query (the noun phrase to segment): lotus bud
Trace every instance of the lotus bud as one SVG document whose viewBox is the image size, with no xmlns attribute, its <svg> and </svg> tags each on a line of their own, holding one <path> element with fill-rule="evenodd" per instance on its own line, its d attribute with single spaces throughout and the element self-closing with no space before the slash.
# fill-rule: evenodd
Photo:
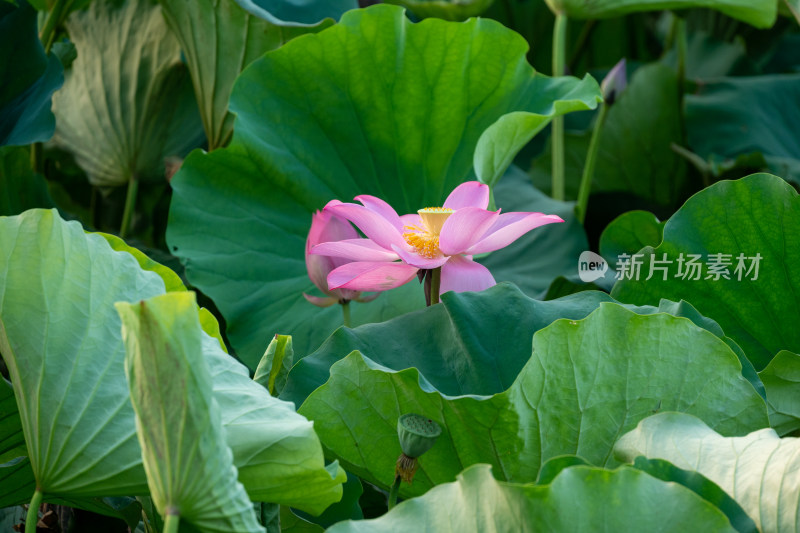
<svg viewBox="0 0 800 533">
<path fill-rule="evenodd" d="M 601 83 L 601 89 L 606 105 L 612 105 L 615 101 L 627 87 L 627 79 L 626 60 L 623 58 L 611 69 Z"/>
<path fill-rule="evenodd" d="M 336 303 L 343 303 L 355 300 L 362 302 L 372 301 L 377 295 L 362 297 L 361 292 L 347 289 L 328 290 L 327 276 L 332 270 L 352 261 L 347 259 L 311 254 L 310 252 L 313 247 L 321 243 L 359 238 L 358 233 L 350 222 L 328 212 L 318 211 L 312 215 L 312 224 L 307 239 L 305 249 L 305 260 L 308 274 L 310 279 L 319 290 L 327 296 L 319 297 L 304 293 L 304 297 L 311 303 L 320 307 L 327 307 Z"/>
<path fill-rule="evenodd" d="M 418 465 L 417 459 L 432 447 L 441 433 L 441 427 L 435 422 L 423 416 L 414 414 L 404 414 L 398 420 L 398 437 L 400 441 L 402 452 L 396 463 L 395 475 L 410 484 L 417 469 Z"/>
</svg>

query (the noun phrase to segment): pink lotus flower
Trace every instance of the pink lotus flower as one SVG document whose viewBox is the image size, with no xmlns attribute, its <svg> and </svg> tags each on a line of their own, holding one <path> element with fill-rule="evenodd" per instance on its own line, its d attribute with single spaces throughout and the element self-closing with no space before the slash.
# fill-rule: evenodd
<svg viewBox="0 0 800 533">
<path fill-rule="evenodd" d="M 449 291 L 479 291 L 495 285 L 494 277 L 484 266 L 472 260 L 473 255 L 495 251 L 510 244 L 527 232 L 539 226 L 563 221 L 559 216 L 537 213 L 488 211 L 489 187 L 474 181 L 461 184 L 453 190 L 442 207 L 424 208 L 413 214 L 399 216 L 389 204 L 373 196 L 362 195 L 355 198 L 361 205 L 334 200 L 328 203 L 323 211 L 348 220 L 357 226 L 368 238 L 346 238 L 313 246 L 311 253 L 349 261 L 334 269 L 326 276 L 329 290 L 383 291 L 403 285 L 415 277 L 420 269 L 433 269 L 441 267 L 440 294 Z"/>
<path fill-rule="evenodd" d="M 357 238 L 358 234 L 351 224 L 329 212 L 315 212 L 312 216 L 312 225 L 306 242 L 305 259 L 309 278 L 327 297 L 320 297 L 314 296 L 304 293 L 304 297 L 311 303 L 320 307 L 327 307 L 336 303 L 342 303 L 352 300 L 363 302 L 371 301 L 378 296 L 377 294 L 362 298 L 359 291 L 345 288 L 328 289 L 327 276 L 335 269 L 348 263 L 348 259 L 311 254 L 311 249 L 322 242 L 338 241 Z"/>
</svg>

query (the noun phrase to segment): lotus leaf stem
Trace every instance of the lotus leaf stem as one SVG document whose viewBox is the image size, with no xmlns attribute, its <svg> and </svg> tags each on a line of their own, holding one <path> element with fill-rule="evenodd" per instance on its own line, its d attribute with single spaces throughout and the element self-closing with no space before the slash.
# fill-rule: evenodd
<svg viewBox="0 0 800 533">
<path fill-rule="evenodd" d="M 175 513 L 168 510 L 165 517 L 163 528 L 163 533 L 178 533 L 179 527 L 180 515 Z"/>
<path fill-rule="evenodd" d="M 125 204 L 120 230 L 120 238 L 124 239 L 130 229 L 136 203 L 136 198 L 138 191 L 139 179 L 134 174 L 129 180 Z"/>
<path fill-rule="evenodd" d="M 43 499 L 43 494 L 37 487 L 32 497 L 27 513 L 25 525 L 25 533 L 36 533 L 38 520 L 38 511 Z"/>
<path fill-rule="evenodd" d="M 552 197 L 557 200 L 563 201 L 565 197 L 565 157 L 564 134 L 564 116 L 556 116 L 552 122 Z M 553 53 L 552 58 L 553 76 L 564 76 L 565 67 L 567 22 L 567 15 L 557 12 L 555 22 L 553 40 Z"/>
<path fill-rule="evenodd" d="M 575 209 L 576 216 L 579 222 L 583 224 L 585 219 L 592 183 L 596 161 L 599 150 L 599 143 L 601 135 L 606 119 L 609 106 L 606 104 L 600 104 L 599 111 L 594 127 L 584 167 L 581 181 L 579 189 L 577 203 Z"/>
<path fill-rule="evenodd" d="M 402 480 L 400 476 L 396 475 L 394 482 L 392 486 L 389 494 L 388 505 L 388 510 L 391 510 L 395 506 L 397 501 L 400 484 Z"/>
</svg>

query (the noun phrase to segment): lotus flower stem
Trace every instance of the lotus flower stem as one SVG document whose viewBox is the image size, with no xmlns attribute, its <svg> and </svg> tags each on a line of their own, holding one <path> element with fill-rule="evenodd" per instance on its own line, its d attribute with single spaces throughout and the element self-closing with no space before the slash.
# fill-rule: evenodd
<svg viewBox="0 0 800 533">
<path fill-rule="evenodd" d="M 556 116 L 552 122 L 552 198 L 563 201 L 565 197 L 565 157 L 564 134 L 564 116 Z M 565 68 L 566 46 L 567 18 L 564 13 L 556 13 L 553 40 L 553 53 L 552 58 L 553 76 L 563 76 Z"/>
<path fill-rule="evenodd" d="M 388 510 L 391 510 L 396 504 L 398 496 L 399 489 L 402 479 L 400 475 L 396 475 L 394 482 L 392 486 L 389 494 L 388 505 Z"/>
<path fill-rule="evenodd" d="M 168 510 L 165 517 L 163 528 L 163 533 L 178 533 L 179 527 L 180 515 L 175 513 Z"/>
<path fill-rule="evenodd" d="M 36 533 L 38 520 L 38 511 L 43 499 L 43 494 L 37 487 L 32 497 L 27 513 L 25 525 L 25 533 Z"/>
<path fill-rule="evenodd" d="M 578 62 L 586 50 L 589 39 L 597 26 L 597 19 L 591 19 L 585 22 L 571 52 L 569 61 L 567 63 L 567 67 L 570 71 L 574 72 Z"/>
<path fill-rule="evenodd" d="M 134 174 L 129 181 L 124 210 L 119 234 L 120 238 L 124 239 L 129 231 L 135 208 L 139 182 L 138 177 Z"/>
<path fill-rule="evenodd" d="M 90 221 L 91 227 L 97 228 L 97 218 L 96 214 L 97 210 L 98 188 L 95 186 L 91 186 L 91 192 L 89 212 L 90 216 Z"/>
<path fill-rule="evenodd" d="M 599 149 L 599 143 L 601 135 L 606 119 L 609 106 L 605 104 L 600 104 L 598 116 L 595 123 L 584 167 L 581 181 L 579 189 L 577 203 L 575 209 L 576 217 L 582 225 L 585 219 L 595 166 L 596 161 Z"/>
<path fill-rule="evenodd" d="M 438 304 L 440 300 L 441 274 L 441 267 L 431 269 L 430 297 L 430 305 Z"/>
<path fill-rule="evenodd" d="M 40 33 L 40 39 L 43 45 L 46 54 L 50 52 L 55 39 L 57 28 L 62 25 L 68 13 L 72 3 L 72 0 L 57 0 L 46 18 L 44 25 Z"/>
<path fill-rule="evenodd" d="M 43 143 L 39 142 L 31 144 L 30 157 L 32 170 L 36 173 L 43 173 Z"/>
<path fill-rule="evenodd" d="M 683 99 L 684 87 L 686 76 L 686 72 L 688 41 L 686 26 L 686 21 L 678 16 L 673 15 L 673 29 L 678 61 L 678 86 L 681 102 Z"/>
<path fill-rule="evenodd" d="M 350 300 L 344 300 L 340 302 L 342 310 L 343 316 L 343 325 L 346 327 L 350 327 L 351 323 L 350 312 Z"/>
</svg>

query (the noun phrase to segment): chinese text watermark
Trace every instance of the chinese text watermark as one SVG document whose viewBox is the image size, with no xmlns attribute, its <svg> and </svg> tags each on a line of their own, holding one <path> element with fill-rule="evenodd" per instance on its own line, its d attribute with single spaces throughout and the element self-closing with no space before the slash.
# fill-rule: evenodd
<svg viewBox="0 0 800 533">
<path fill-rule="evenodd" d="M 751 257 L 741 252 L 737 255 L 721 253 L 701 254 L 689 254 L 681 252 L 678 257 L 668 258 L 666 253 L 652 255 L 647 263 L 645 254 L 630 254 L 624 253 L 618 256 L 616 264 L 615 280 L 649 280 L 656 277 L 666 280 L 670 278 L 692 281 L 705 280 L 717 281 L 721 280 L 754 281 L 758 279 L 762 256 L 758 253 Z M 604 259 L 600 256 L 591 252 L 582 252 L 579 261 L 579 275 L 581 280 L 588 283 L 602 277 L 609 268 Z"/>
</svg>

